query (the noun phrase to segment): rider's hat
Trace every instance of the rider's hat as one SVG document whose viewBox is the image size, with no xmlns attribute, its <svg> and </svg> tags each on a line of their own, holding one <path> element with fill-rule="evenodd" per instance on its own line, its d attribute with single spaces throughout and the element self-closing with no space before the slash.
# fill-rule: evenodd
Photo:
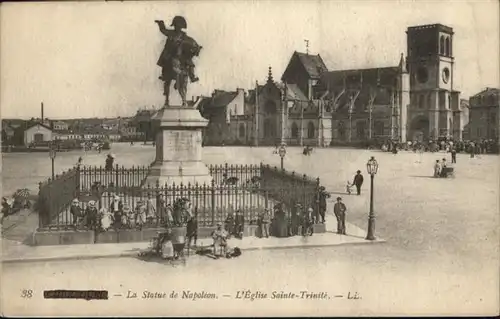
<svg viewBox="0 0 500 319">
<path fill-rule="evenodd" d="M 178 26 L 178 27 L 186 29 L 187 27 L 187 23 L 184 17 L 180 16 L 175 16 L 172 21 L 171 26 Z"/>
</svg>

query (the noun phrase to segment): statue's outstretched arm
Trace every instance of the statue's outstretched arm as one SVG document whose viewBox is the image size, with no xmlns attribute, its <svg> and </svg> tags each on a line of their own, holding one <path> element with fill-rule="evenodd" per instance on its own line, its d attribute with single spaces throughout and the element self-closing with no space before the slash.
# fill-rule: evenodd
<svg viewBox="0 0 500 319">
<path fill-rule="evenodd" d="M 169 30 L 166 28 L 163 20 L 155 20 L 155 23 L 157 23 L 159 27 L 160 32 L 166 36 L 170 36 L 172 32 L 172 30 Z"/>
</svg>

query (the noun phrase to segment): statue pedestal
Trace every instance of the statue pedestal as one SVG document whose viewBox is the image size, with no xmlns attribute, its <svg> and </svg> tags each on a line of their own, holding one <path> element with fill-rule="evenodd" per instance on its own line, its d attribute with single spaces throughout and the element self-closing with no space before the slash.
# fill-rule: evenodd
<svg viewBox="0 0 500 319">
<path fill-rule="evenodd" d="M 172 106 L 160 110 L 154 120 L 159 122 L 159 130 L 156 137 L 156 158 L 152 165 L 150 173 L 145 182 L 144 186 L 155 186 L 158 182 L 160 186 L 176 184 L 177 185 L 183 184 L 184 185 L 197 183 L 203 186 L 203 183 L 210 184 L 212 180 L 208 167 L 202 161 L 202 129 L 208 125 L 208 121 L 201 116 L 195 105 L 194 107 L 188 107 Z"/>
</svg>

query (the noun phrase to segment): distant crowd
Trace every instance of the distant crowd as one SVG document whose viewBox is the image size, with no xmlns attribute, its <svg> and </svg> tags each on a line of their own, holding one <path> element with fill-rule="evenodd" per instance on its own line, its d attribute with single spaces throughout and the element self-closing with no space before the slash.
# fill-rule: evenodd
<svg viewBox="0 0 500 319">
<path fill-rule="evenodd" d="M 403 143 L 388 141 L 382 144 L 381 149 L 384 151 L 392 152 L 400 150 L 419 152 L 437 152 L 441 151 L 450 152 L 454 150 L 458 153 L 481 154 L 497 154 L 499 150 L 497 141 L 492 139 L 488 140 L 470 141 L 466 140 L 462 141 L 455 141 L 452 139 L 443 139 L 436 141 L 422 142 L 410 141 Z"/>
</svg>

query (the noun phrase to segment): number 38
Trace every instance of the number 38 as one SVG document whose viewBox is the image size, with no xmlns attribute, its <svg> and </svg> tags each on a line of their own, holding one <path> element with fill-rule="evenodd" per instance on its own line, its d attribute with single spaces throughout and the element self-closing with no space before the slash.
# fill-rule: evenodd
<svg viewBox="0 0 500 319">
<path fill-rule="evenodd" d="M 21 293 L 21 297 L 24 298 L 29 298 L 33 297 L 33 291 L 30 289 L 23 289 Z"/>
</svg>

